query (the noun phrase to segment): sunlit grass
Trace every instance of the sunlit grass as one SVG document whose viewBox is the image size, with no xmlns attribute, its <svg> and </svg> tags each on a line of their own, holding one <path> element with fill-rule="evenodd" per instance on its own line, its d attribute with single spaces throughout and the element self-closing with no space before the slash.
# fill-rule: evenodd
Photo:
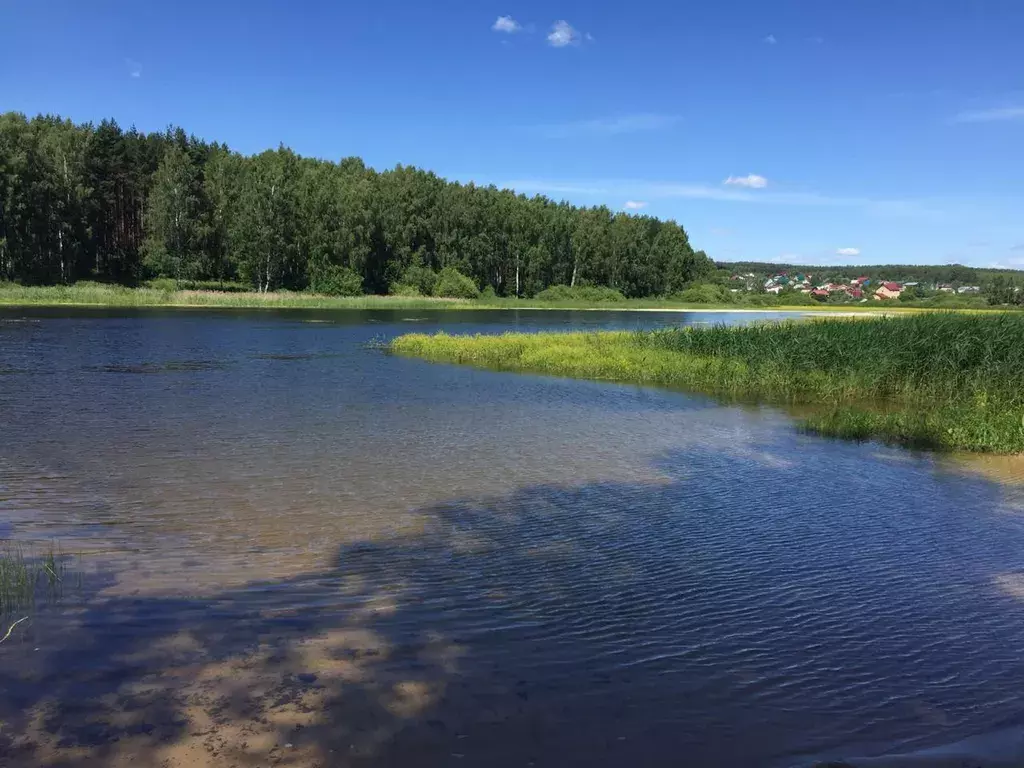
<svg viewBox="0 0 1024 768">
<path fill-rule="evenodd" d="M 405 335 L 391 342 L 393 352 L 434 360 L 498 369 L 667 386 L 714 395 L 723 399 L 812 406 L 811 414 L 800 419 L 804 428 L 827 435 L 856 439 L 878 438 L 902 444 L 938 450 L 963 450 L 1014 453 L 1024 451 L 1024 316 L 1013 314 L 928 313 L 896 318 L 826 318 L 818 321 L 688 328 L 641 332 L 510 334 L 494 336 Z"/>
</svg>

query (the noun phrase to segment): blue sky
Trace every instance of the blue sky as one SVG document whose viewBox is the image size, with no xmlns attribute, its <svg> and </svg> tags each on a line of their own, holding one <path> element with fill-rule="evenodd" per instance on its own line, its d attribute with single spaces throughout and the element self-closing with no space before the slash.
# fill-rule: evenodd
<svg viewBox="0 0 1024 768">
<path fill-rule="evenodd" d="M 452 178 L 513 187 L 521 191 L 675 218 L 686 227 L 694 244 L 718 259 L 785 260 L 818 263 L 960 263 L 1024 267 L 1024 6 L 1017 0 L 717 0 L 634 3 L 510 0 L 323 2 L 183 0 L 173 5 L 113 0 L 6 0 L 0 8 L 0 110 L 58 113 L 82 122 L 112 116 L 123 125 L 154 131 L 173 123 L 247 153 L 284 143 L 301 153 L 333 159 L 356 154 L 378 169 L 410 163 Z"/>
</svg>

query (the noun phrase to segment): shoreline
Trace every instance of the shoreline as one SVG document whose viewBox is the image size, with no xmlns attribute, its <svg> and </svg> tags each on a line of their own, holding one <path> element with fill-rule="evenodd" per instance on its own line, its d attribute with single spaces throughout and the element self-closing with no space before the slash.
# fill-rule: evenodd
<svg viewBox="0 0 1024 768">
<path fill-rule="evenodd" d="M 802 430 L 825 436 L 859 441 L 877 440 L 933 452 L 964 451 L 1005 455 L 1024 454 L 1024 400 L 1017 385 L 1022 375 L 1017 351 L 1024 336 L 1024 318 L 1009 314 L 919 313 L 904 317 L 836 315 L 809 322 L 727 326 L 722 324 L 644 331 L 564 331 L 494 335 L 402 334 L 389 343 L 390 352 L 437 363 L 457 364 L 497 371 L 546 375 L 677 389 L 731 403 L 750 402 L 806 411 L 795 417 Z M 871 346 L 872 355 L 837 354 L 821 357 L 814 350 L 856 350 Z M 960 349 L 948 349 L 950 339 L 955 339 Z M 965 348 L 982 351 L 965 357 Z"/>
<path fill-rule="evenodd" d="M 687 304 L 638 299 L 611 303 L 580 304 L 573 302 L 540 302 L 511 299 L 463 299 L 367 295 L 348 297 L 282 292 L 268 294 L 209 291 L 163 291 L 146 288 L 128 288 L 104 285 L 31 287 L 0 285 L 0 308 L 24 309 L 36 307 L 41 308 L 124 309 L 211 309 L 286 310 L 293 309 L 338 311 L 347 310 L 545 311 L 746 314 L 782 313 L 795 315 L 808 314 L 831 316 L 909 314 L 933 311 L 1000 311 L 996 310 L 958 310 L 954 308 L 875 305 L 822 305 L 738 306 L 726 304 Z"/>
</svg>

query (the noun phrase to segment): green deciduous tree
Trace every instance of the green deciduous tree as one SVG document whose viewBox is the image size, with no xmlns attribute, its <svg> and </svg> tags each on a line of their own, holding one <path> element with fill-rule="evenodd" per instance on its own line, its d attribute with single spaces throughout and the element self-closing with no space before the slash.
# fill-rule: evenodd
<svg viewBox="0 0 1024 768">
<path fill-rule="evenodd" d="M 209 260 L 216 255 L 206 237 L 209 206 L 205 203 L 199 169 L 188 151 L 173 143 L 167 150 L 156 171 L 149 197 L 146 225 L 147 236 L 143 246 L 144 264 L 153 274 L 181 279 L 200 279 L 209 275 L 211 271 Z"/>
<path fill-rule="evenodd" d="M 132 284 L 146 275 L 191 280 L 243 279 L 257 290 L 304 289 L 385 293 L 397 286 L 413 286 L 422 293 L 432 293 L 438 273 L 450 268 L 469 281 L 458 281 L 448 271 L 445 285 L 463 295 L 484 287 L 502 296 L 530 297 L 552 285 L 612 288 L 634 298 L 675 291 L 709 273 L 712 264 L 702 252 L 693 252 L 684 230 L 675 223 L 611 212 L 606 207 L 582 208 L 540 196 L 531 198 L 494 187 L 448 182 L 427 171 L 404 165 L 378 174 L 356 157 L 334 162 L 301 158 L 285 147 L 246 157 L 188 135 L 178 127 L 147 135 L 109 121 L 78 126 L 56 117 L 27 118 L 17 113 L 0 114 L 0 278 L 40 283 L 65 283 L 87 278 Z"/>
</svg>

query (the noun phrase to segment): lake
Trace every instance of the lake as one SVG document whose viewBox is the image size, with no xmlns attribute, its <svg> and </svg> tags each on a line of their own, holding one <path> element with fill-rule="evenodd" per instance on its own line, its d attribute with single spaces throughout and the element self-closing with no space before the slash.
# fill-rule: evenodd
<svg viewBox="0 0 1024 768">
<path fill-rule="evenodd" d="M 0 764 L 11 765 L 567 766 L 798 766 L 833 759 L 916 753 L 926 766 L 962 752 L 978 763 L 1024 760 L 1024 468 L 1013 460 L 972 461 L 802 435 L 783 412 L 655 389 L 475 370 L 393 357 L 375 343 L 405 332 L 632 328 L 770 318 L 753 314 L 523 311 L 391 312 L 0 309 L 0 536 L 36 552 L 58 541 L 67 567 L 55 594 L 41 596 L 0 650 Z M 0 618 L 1 634 L 20 612 Z"/>
</svg>

